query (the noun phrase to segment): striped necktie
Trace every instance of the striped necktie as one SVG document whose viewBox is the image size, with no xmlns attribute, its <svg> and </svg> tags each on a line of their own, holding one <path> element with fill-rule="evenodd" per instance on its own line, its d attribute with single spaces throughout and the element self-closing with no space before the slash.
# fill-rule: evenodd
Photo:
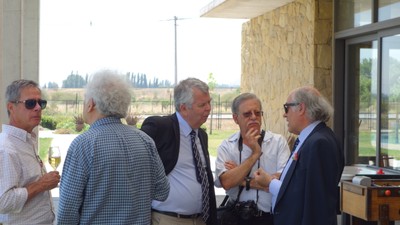
<svg viewBox="0 0 400 225">
<path fill-rule="evenodd" d="M 199 152 L 196 143 L 196 133 L 193 129 L 190 134 L 193 153 L 194 162 L 196 167 L 196 173 L 197 181 L 201 184 L 202 192 L 202 218 L 204 222 L 206 222 L 209 216 L 209 184 L 207 174 L 205 167 L 203 167 Z"/>
<path fill-rule="evenodd" d="M 298 137 L 295 141 L 295 142 L 292 149 L 292 155 L 293 153 L 296 149 L 297 145 L 298 147 L 299 142 L 299 138 Z"/>
<path fill-rule="evenodd" d="M 295 151 L 297 146 L 298 146 L 299 142 L 299 138 L 296 139 L 291 152 L 289 157 L 283 170 L 279 177 L 280 180 L 282 178 L 282 174 L 285 172 L 286 175 L 286 171 L 285 170 L 288 165 L 289 162 L 293 155 Z"/>
</svg>

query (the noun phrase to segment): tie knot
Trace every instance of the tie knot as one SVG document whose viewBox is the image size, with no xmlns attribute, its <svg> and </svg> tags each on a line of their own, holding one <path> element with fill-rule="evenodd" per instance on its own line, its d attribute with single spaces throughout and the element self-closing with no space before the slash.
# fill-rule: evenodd
<svg viewBox="0 0 400 225">
<path fill-rule="evenodd" d="M 190 133 L 191 136 L 194 137 L 196 136 L 196 133 L 193 129 Z"/>
</svg>

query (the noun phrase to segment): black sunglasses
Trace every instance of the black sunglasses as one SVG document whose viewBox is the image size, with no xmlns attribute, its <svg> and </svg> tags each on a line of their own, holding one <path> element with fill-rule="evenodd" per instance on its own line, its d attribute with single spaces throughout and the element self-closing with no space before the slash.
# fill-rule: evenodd
<svg viewBox="0 0 400 225">
<path fill-rule="evenodd" d="M 28 100 L 20 101 L 14 101 L 11 103 L 23 103 L 25 104 L 25 108 L 27 109 L 31 109 L 35 108 L 36 104 L 40 104 L 38 105 L 42 108 L 40 109 L 45 109 L 47 104 L 47 101 L 46 100 L 38 99 L 40 100 L 32 99 L 26 99 Z"/>
<path fill-rule="evenodd" d="M 286 103 L 283 105 L 285 113 L 287 114 L 289 109 L 289 107 L 294 106 L 296 106 L 300 104 L 301 103 Z"/>
</svg>

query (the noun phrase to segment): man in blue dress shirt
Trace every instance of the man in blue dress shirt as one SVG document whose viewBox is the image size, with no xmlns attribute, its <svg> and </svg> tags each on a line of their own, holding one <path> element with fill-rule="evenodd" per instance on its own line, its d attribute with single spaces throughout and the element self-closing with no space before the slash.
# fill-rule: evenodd
<svg viewBox="0 0 400 225">
<path fill-rule="evenodd" d="M 171 189 L 167 200 L 163 202 L 157 201 L 153 201 L 152 206 L 153 211 L 152 216 L 152 225 L 216 225 L 216 200 L 214 190 L 213 175 L 211 169 L 208 148 L 208 138 L 207 133 L 199 127 L 206 122 L 211 110 L 211 98 L 209 92 L 209 88 L 205 82 L 195 78 L 187 78 L 179 83 L 174 89 L 174 98 L 176 113 L 164 117 L 156 116 L 148 117 L 143 123 L 141 129 L 154 139 L 158 152 L 163 162 L 164 167 L 170 181 Z M 197 167 L 195 162 L 201 162 L 205 175 L 202 180 L 208 180 L 207 184 L 205 185 L 197 179 Z M 194 141 L 200 157 L 199 161 L 196 161 L 192 141 Z"/>
</svg>

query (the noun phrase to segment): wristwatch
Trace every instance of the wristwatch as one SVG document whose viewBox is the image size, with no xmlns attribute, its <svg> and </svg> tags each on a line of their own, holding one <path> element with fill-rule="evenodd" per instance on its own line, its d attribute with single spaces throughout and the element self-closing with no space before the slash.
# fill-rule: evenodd
<svg viewBox="0 0 400 225">
<path fill-rule="evenodd" d="M 250 190 L 250 185 L 251 177 L 247 177 L 245 178 L 246 184 L 246 191 Z"/>
</svg>

